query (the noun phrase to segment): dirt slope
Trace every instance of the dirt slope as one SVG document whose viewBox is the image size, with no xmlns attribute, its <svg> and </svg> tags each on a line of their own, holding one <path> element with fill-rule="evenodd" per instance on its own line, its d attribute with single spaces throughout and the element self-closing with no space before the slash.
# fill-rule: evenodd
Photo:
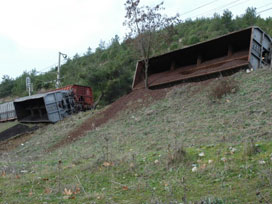
<svg viewBox="0 0 272 204">
<path fill-rule="evenodd" d="M 142 89 L 136 90 L 120 98 L 110 105 L 104 110 L 98 114 L 95 115 L 87 120 L 80 126 L 74 130 L 70 132 L 68 136 L 52 147 L 50 150 L 53 150 L 71 142 L 76 140 L 82 136 L 87 132 L 92 130 L 104 124 L 118 115 L 119 112 L 126 109 L 135 109 L 142 106 L 146 105 L 156 100 L 158 100 L 164 97 L 169 90 L 171 88 L 166 88 L 164 89 L 152 90 L 146 89 Z"/>
</svg>

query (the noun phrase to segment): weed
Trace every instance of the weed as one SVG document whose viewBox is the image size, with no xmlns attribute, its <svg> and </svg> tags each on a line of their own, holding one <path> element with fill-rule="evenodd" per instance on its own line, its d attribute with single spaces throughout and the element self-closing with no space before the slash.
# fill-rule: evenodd
<svg viewBox="0 0 272 204">
<path fill-rule="evenodd" d="M 253 139 L 254 138 L 251 138 L 247 140 L 244 144 L 244 156 L 246 157 L 250 157 L 258 153 L 259 151 L 258 147 L 255 143 Z"/>
<path fill-rule="evenodd" d="M 171 145 L 169 143 L 167 151 L 168 153 L 167 161 L 167 165 L 168 169 L 169 167 L 177 164 L 182 163 L 187 161 L 187 154 L 185 149 L 182 145 L 177 148 L 174 148 L 174 150 L 171 149 Z"/>
<path fill-rule="evenodd" d="M 62 162 L 60 159 L 58 162 L 58 193 L 61 193 L 61 166 Z"/>
<path fill-rule="evenodd" d="M 203 204 L 223 204 L 227 203 L 223 200 L 219 198 L 213 198 L 210 197 L 206 198 L 202 200 L 199 202 L 196 203 Z"/>
<path fill-rule="evenodd" d="M 239 89 L 238 82 L 232 78 L 227 79 L 225 78 L 220 78 L 214 85 L 211 89 L 209 94 L 208 97 L 211 101 L 215 101 L 222 98 L 222 97 L 232 93 L 236 93 Z"/>
<path fill-rule="evenodd" d="M 107 161 L 109 161 L 109 137 L 105 136 L 104 138 L 105 142 L 105 146 L 104 144 L 103 149 L 105 149 L 105 151 L 103 151 L 104 157 L 106 160 Z"/>
<path fill-rule="evenodd" d="M 271 204 L 271 200 L 269 199 L 267 195 L 263 195 L 263 193 L 259 191 L 256 193 L 256 195 L 259 201 L 259 203 Z"/>
<path fill-rule="evenodd" d="M 266 162 L 268 163 L 261 165 L 264 167 L 260 168 L 259 174 L 260 180 L 260 186 L 269 186 L 271 189 L 272 185 L 272 172 L 271 161 Z"/>
</svg>

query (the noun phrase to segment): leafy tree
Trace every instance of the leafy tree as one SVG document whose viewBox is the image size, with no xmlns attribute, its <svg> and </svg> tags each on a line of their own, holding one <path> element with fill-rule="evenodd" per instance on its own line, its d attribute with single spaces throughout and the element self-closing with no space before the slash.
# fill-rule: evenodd
<svg viewBox="0 0 272 204">
<path fill-rule="evenodd" d="M 92 50 L 91 47 L 88 47 L 87 51 L 85 55 L 88 56 L 92 54 Z"/>
<path fill-rule="evenodd" d="M 232 19 L 233 15 L 231 11 L 227 10 L 224 10 L 222 17 L 221 16 L 222 24 L 224 25 L 228 32 L 232 32 L 234 29 L 234 25 Z"/>
<path fill-rule="evenodd" d="M 79 58 L 80 57 L 78 53 L 76 53 L 73 58 L 75 60 Z"/>
<path fill-rule="evenodd" d="M 258 22 L 257 21 L 258 16 L 257 18 L 256 8 L 250 8 L 250 7 L 246 9 L 246 13 L 243 16 L 243 23 L 245 27 L 251 26 L 256 24 L 254 23 Z"/>
<path fill-rule="evenodd" d="M 12 95 L 12 90 L 14 86 L 14 80 L 7 75 L 5 75 L 2 77 L 2 81 L 0 85 L 0 98 L 1 98 Z"/>
<path fill-rule="evenodd" d="M 126 13 L 125 18 L 124 25 L 128 26 L 130 30 L 127 37 L 130 38 L 134 38 L 135 42 L 136 50 L 140 52 L 140 54 L 144 61 L 145 85 L 146 88 L 148 88 L 148 74 L 149 60 L 151 53 L 152 47 L 154 44 L 155 35 L 160 31 L 170 26 L 179 22 L 179 15 L 169 18 L 164 16 L 160 13 L 164 8 L 162 7 L 163 3 L 158 4 L 153 7 L 146 6 L 144 7 L 139 5 L 141 0 L 127 0 L 125 4 Z"/>
</svg>

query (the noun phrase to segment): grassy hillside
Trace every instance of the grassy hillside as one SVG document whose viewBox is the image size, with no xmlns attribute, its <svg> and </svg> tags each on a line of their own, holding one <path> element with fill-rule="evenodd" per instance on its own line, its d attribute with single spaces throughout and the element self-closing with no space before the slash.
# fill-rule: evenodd
<svg viewBox="0 0 272 204">
<path fill-rule="evenodd" d="M 127 102 L 122 110 L 116 114 L 110 120 L 99 126 L 91 122 L 85 132 L 73 142 L 64 145 L 52 151 L 52 147 L 67 138 L 70 132 L 82 127 L 88 121 L 103 118 L 106 113 L 114 109 L 113 104 L 98 112 L 87 112 L 78 114 L 56 124 L 43 127 L 33 134 L 15 148 L 1 152 L 0 166 L 3 172 L 0 178 L 0 202 L 5 203 L 184 203 L 188 202 L 219 203 L 268 203 L 272 201 L 272 141 L 271 123 L 272 111 L 272 89 L 271 85 L 272 75 L 271 70 L 265 69 L 250 73 L 240 72 L 228 78 L 218 79 L 196 83 L 185 84 L 170 88 L 156 91 L 153 95 L 143 91 L 137 101 L 132 93 L 125 97 Z M 218 90 L 229 93 L 220 97 Z M 153 97 L 160 94 L 165 97 Z"/>
</svg>

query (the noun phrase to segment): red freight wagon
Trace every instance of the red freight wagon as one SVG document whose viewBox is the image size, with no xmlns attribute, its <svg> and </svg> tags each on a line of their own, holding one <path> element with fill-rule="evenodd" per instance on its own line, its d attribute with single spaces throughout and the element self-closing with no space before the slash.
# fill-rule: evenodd
<svg viewBox="0 0 272 204">
<path fill-rule="evenodd" d="M 67 86 L 57 89 L 58 90 L 70 90 L 73 92 L 75 99 L 76 104 L 78 104 L 80 109 L 91 109 L 93 105 L 93 96 L 91 87 L 78 85 L 67 85 Z"/>
</svg>

